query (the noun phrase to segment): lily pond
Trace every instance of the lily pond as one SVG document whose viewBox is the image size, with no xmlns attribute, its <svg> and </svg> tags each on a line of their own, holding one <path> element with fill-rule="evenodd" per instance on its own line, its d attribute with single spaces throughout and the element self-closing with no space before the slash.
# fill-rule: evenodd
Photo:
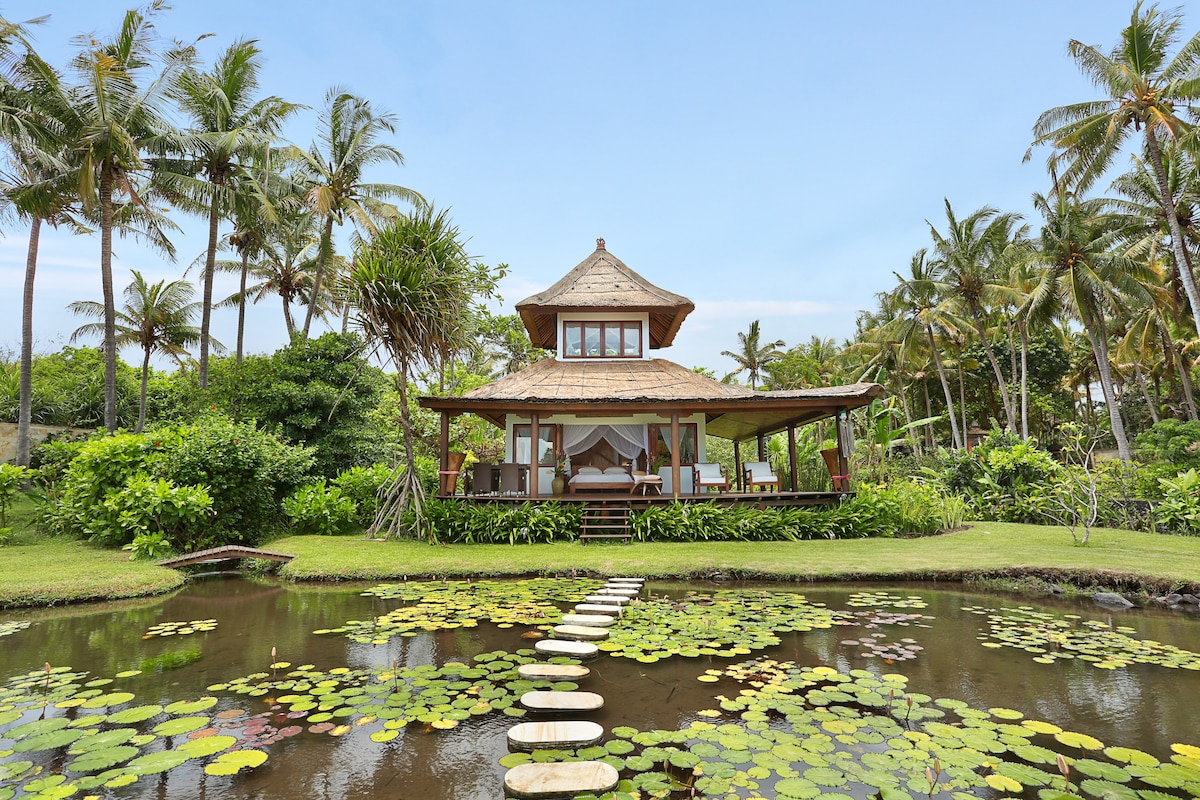
<svg viewBox="0 0 1200 800">
<path fill-rule="evenodd" d="M 605 798 L 953 799 L 1015 797 L 1047 799 L 1158 800 L 1200 797 L 1200 652 L 1200 620 L 1196 615 L 1154 610 L 1108 611 L 1093 603 L 947 590 L 930 585 L 751 586 L 651 583 L 615 626 L 580 683 L 527 681 L 517 667 L 536 660 L 534 641 L 604 583 L 592 578 L 306 586 L 226 574 L 197 578 L 173 596 L 118 603 L 0 614 L 0 800 L 11 798 L 501 798 L 507 768 L 531 761 L 600 760 L 620 770 L 621 784 Z M 507 730 L 530 717 L 518 700 L 526 691 L 578 689 L 602 694 L 605 708 L 585 715 L 607 731 L 600 743 L 575 751 L 509 752 Z"/>
</svg>

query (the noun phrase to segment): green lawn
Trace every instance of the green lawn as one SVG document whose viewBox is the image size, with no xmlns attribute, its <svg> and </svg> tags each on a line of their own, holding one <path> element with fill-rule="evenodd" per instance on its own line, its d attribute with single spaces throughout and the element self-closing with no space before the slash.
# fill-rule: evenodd
<svg viewBox="0 0 1200 800">
<path fill-rule="evenodd" d="M 1095 531 L 1088 547 L 1075 546 L 1062 528 L 980 522 L 968 530 L 921 539 L 875 539 L 781 543 L 674 543 L 433 546 L 409 541 L 380 542 L 354 537 L 295 536 L 272 541 L 269 549 L 298 556 L 280 570 L 283 576 L 298 580 L 370 580 L 455 576 L 501 576 L 578 571 L 602 575 L 634 574 L 652 577 L 710 577 L 718 573 L 730 578 L 767 578 L 790 581 L 853 579 L 923 579 L 956 580 L 975 577 L 1036 575 L 1059 582 L 1161 592 L 1174 588 L 1200 589 L 1200 539 L 1104 529 Z M 0 548 L 0 607 L 138 596 L 171 590 L 182 583 L 183 573 L 129 560 L 124 552 L 96 548 L 80 543 L 24 536 L 21 543 Z"/>
</svg>

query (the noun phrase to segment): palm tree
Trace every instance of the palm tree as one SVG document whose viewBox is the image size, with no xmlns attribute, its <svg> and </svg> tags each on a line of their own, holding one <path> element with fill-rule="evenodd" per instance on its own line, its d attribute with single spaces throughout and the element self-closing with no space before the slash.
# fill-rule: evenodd
<svg viewBox="0 0 1200 800">
<path fill-rule="evenodd" d="M 397 535 L 404 524 L 400 513 L 411 508 L 416 514 L 418 528 L 412 534 L 422 536 L 421 509 L 424 495 L 415 468 L 415 442 L 407 399 L 407 385 L 418 365 L 434 366 L 445 351 L 464 347 L 475 328 L 471 322 L 478 299 L 494 296 L 496 280 L 491 270 L 468 255 L 458 231 L 445 213 L 423 207 L 411 216 L 400 218 L 378 230 L 373 238 L 359 248 L 346 282 L 356 307 L 356 319 L 369 343 L 382 347 L 395 365 L 405 461 L 389 489 L 389 494 L 368 533 Z"/>
<path fill-rule="evenodd" d="M 116 313 L 117 347 L 138 345 L 143 352 L 139 414 L 135 432 L 141 432 L 145 422 L 149 364 L 152 355 L 159 353 L 181 360 L 187 353 L 186 347 L 201 340 L 201 331 L 190 323 L 200 307 L 199 303 L 191 302 L 194 292 L 192 285 L 186 281 L 160 282 L 148 286 L 139 271 L 132 271 L 133 281 L 126 287 L 124 308 Z M 92 301 L 80 301 L 71 304 L 68 309 L 81 316 L 104 320 L 106 311 L 102 304 Z M 72 335 L 71 339 L 105 333 L 104 323 L 89 323 L 78 328 Z"/>
<path fill-rule="evenodd" d="M 742 372 L 748 372 L 751 388 L 756 388 L 763 368 L 777 360 L 783 355 L 777 351 L 786 345 L 783 339 L 760 345 L 760 320 L 754 320 L 746 333 L 738 332 L 739 352 L 722 351 L 721 355 L 731 358 L 738 364 L 738 368 L 724 377 L 726 381 Z"/>
<path fill-rule="evenodd" d="M 100 42 L 81 36 L 81 50 L 71 63 L 80 83 L 69 92 L 70 106 L 62 117 L 80 165 L 77 175 L 77 190 L 86 212 L 98 209 L 101 240 L 100 266 L 104 314 L 105 402 L 104 422 L 109 431 L 116 429 L 116 317 L 112 270 L 112 232 L 122 221 L 117 197 L 127 197 L 126 207 L 136 205 L 149 212 L 136 187 L 137 172 L 145 167 L 141 156 L 144 144 L 167 135 L 169 129 L 159 110 L 167 89 L 181 64 L 170 57 L 163 71 L 142 86 L 152 62 L 153 25 L 150 17 L 164 6 L 162 0 L 155 0 L 145 12 L 137 10 L 126 11 L 121 27 L 110 41 Z"/>
<path fill-rule="evenodd" d="M 1190 37 L 1170 59 L 1167 52 L 1178 40 L 1182 17 L 1176 12 L 1160 13 L 1154 5 L 1144 10 L 1138 1 L 1116 47 L 1107 56 L 1091 46 L 1072 39 L 1067 49 L 1082 72 L 1107 96 L 1102 99 L 1053 108 L 1041 114 L 1033 129 L 1034 145 L 1048 144 L 1054 149 L 1048 162 L 1051 173 L 1058 176 L 1055 189 L 1085 191 L 1106 171 L 1131 134 L 1141 132 L 1145 155 L 1154 173 L 1160 202 L 1166 213 L 1172 247 L 1194 320 L 1200 318 L 1200 295 L 1185 252 L 1185 239 L 1172 197 L 1163 151 L 1163 141 L 1176 140 L 1191 127 L 1176 113 L 1200 97 L 1200 32 Z"/>
<path fill-rule="evenodd" d="M 311 295 L 319 298 L 333 249 L 332 236 L 334 223 L 341 225 L 347 215 L 363 233 L 374 235 L 377 221 L 397 218 L 400 212 L 386 199 L 398 199 L 420 208 L 426 203 L 419 193 L 398 185 L 364 182 L 364 173 L 368 167 L 387 162 L 403 165 L 403 156 L 395 147 L 377 141 L 384 133 L 395 133 L 395 116 L 389 113 L 375 113 L 369 102 L 335 86 L 326 94 L 326 106 L 320 117 L 319 145 L 314 141 L 307 152 L 293 147 L 290 152 L 300 163 L 312 185 L 307 194 L 307 203 L 324 221 Z M 308 336 L 316 305 L 310 304 L 303 327 L 304 336 Z"/>
<path fill-rule="evenodd" d="M 221 54 L 209 72 L 203 72 L 192 66 L 183 71 L 172 93 L 180 108 L 189 119 L 190 129 L 171 140 L 171 149 L 184 155 L 190 168 L 201 173 L 203 178 L 193 178 L 186 174 L 163 175 L 164 181 L 170 188 L 208 206 L 208 240 L 204 270 L 199 368 L 200 388 L 207 388 L 213 284 L 220 218 L 233 206 L 230 196 L 230 185 L 242 164 L 256 152 L 260 152 L 277 136 L 284 121 L 300 107 L 274 96 L 253 100 L 259 86 L 260 51 L 255 41 L 241 40 L 234 43 Z"/>
<path fill-rule="evenodd" d="M 1016 415 L 1005 378 L 993 350 L 985 325 L 985 318 L 991 309 L 1005 302 L 1019 301 L 1018 295 L 999 274 L 999 265 L 1006 260 L 1010 251 L 1023 237 L 1025 228 L 1019 225 L 1020 215 L 1004 213 L 990 207 L 982 207 L 961 220 L 957 218 L 949 202 L 945 199 L 946 235 L 941 234 L 932 224 L 928 223 L 935 247 L 937 277 L 960 302 L 973 322 L 981 344 L 993 369 L 1010 429 L 1016 431 Z"/>
<path fill-rule="evenodd" d="M 1143 265 L 1119 255 L 1116 246 L 1120 238 L 1119 221 L 1105 211 L 1107 202 L 1103 199 L 1079 200 L 1070 192 L 1058 192 L 1049 199 L 1039 194 L 1033 195 L 1033 203 L 1045 219 L 1039 243 L 1039 254 L 1046 268 L 1041 281 L 1034 291 L 1030 304 L 1031 312 L 1062 308 L 1073 312 L 1082 324 L 1091 346 L 1120 459 L 1129 462 L 1131 454 L 1114 388 L 1108 341 L 1108 319 L 1112 311 L 1122 303 L 1121 295 L 1146 300 L 1147 292 L 1140 281 L 1151 281 L 1156 276 Z"/>
</svg>

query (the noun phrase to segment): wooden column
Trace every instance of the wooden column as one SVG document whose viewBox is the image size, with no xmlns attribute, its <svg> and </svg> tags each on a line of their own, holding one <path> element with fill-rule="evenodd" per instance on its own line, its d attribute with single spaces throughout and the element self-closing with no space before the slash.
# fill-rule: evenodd
<svg viewBox="0 0 1200 800">
<path fill-rule="evenodd" d="M 527 481 L 527 493 L 530 498 L 538 497 L 538 470 L 540 459 L 539 454 L 540 442 L 539 417 L 538 412 L 532 412 L 531 417 L 530 432 L 531 440 L 530 469 Z"/>
<path fill-rule="evenodd" d="M 790 468 L 790 472 L 791 490 L 798 493 L 799 489 L 797 470 L 798 459 L 797 455 L 795 429 L 794 426 L 789 425 L 787 430 L 788 436 L 788 448 Z"/>
<path fill-rule="evenodd" d="M 735 464 L 735 485 L 738 492 L 743 492 L 743 470 L 740 449 L 740 440 L 735 439 L 733 443 Z"/>
<path fill-rule="evenodd" d="M 449 439 L 450 419 L 449 412 L 441 411 L 440 416 L 439 467 L 441 471 L 449 470 Z"/>
<path fill-rule="evenodd" d="M 835 416 L 835 426 L 836 430 L 838 451 L 837 456 L 839 474 L 849 476 L 849 464 L 848 459 L 845 454 L 847 444 L 843 440 L 843 431 L 842 418 L 849 413 L 844 409 L 840 409 Z"/>
<path fill-rule="evenodd" d="M 767 460 L 765 445 L 765 437 L 761 432 L 757 436 L 758 461 L 763 462 Z"/>
<path fill-rule="evenodd" d="M 676 412 L 672 412 L 670 420 L 671 427 L 672 473 L 673 495 L 677 500 L 680 494 L 681 473 L 680 462 L 680 437 L 679 414 Z"/>
</svg>

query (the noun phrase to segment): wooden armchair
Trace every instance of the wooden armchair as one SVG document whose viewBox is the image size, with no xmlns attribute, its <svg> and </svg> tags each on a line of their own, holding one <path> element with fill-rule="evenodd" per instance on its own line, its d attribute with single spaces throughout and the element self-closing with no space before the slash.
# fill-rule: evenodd
<svg viewBox="0 0 1200 800">
<path fill-rule="evenodd" d="M 746 462 L 744 466 L 744 477 L 747 490 L 753 492 L 757 486 L 765 487 L 774 486 L 776 492 L 780 490 L 780 478 L 774 474 L 768 462 Z"/>
<path fill-rule="evenodd" d="M 721 465 L 717 463 L 695 463 L 693 467 L 693 494 L 701 494 L 711 487 L 717 487 L 718 491 L 729 492 L 729 483 Z"/>
</svg>

